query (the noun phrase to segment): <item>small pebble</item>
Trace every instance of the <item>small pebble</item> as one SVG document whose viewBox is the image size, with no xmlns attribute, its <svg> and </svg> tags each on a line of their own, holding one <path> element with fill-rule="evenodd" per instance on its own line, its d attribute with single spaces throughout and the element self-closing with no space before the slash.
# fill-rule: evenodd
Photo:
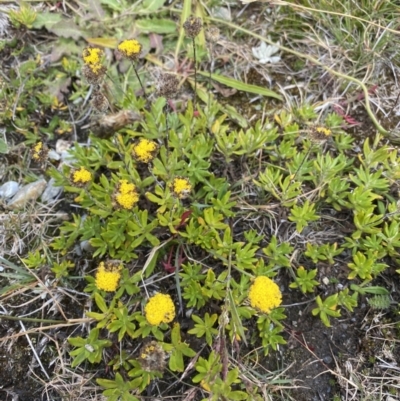
<svg viewBox="0 0 400 401">
<path fill-rule="evenodd" d="M 52 177 L 46 187 L 41 197 L 41 200 L 46 203 L 50 203 L 55 201 L 63 191 L 63 187 L 56 186 L 54 185 L 55 181 Z"/>
<path fill-rule="evenodd" d="M 4 198 L 6 199 L 11 197 L 15 195 L 17 192 L 19 188 L 19 184 L 17 182 L 13 181 L 9 181 L 0 186 L 0 198 Z"/>
<path fill-rule="evenodd" d="M 16 209 L 22 209 L 29 202 L 37 199 L 43 192 L 47 184 L 47 182 L 43 179 L 39 180 L 26 185 L 19 189 L 15 195 L 6 206 L 7 209 L 15 210 Z"/>
<path fill-rule="evenodd" d="M 55 148 L 57 153 L 60 154 L 61 154 L 66 151 L 68 151 L 71 147 L 71 143 L 72 142 L 60 139 L 59 139 L 56 144 Z"/>
<path fill-rule="evenodd" d="M 48 157 L 50 160 L 54 160 L 57 161 L 61 159 L 61 158 L 60 154 L 55 151 L 56 150 L 50 149 L 48 153 Z"/>
<path fill-rule="evenodd" d="M 88 240 L 83 240 L 85 241 L 81 241 L 80 245 L 80 249 L 83 251 L 89 252 L 93 252 L 95 249 L 90 243 Z"/>
</svg>

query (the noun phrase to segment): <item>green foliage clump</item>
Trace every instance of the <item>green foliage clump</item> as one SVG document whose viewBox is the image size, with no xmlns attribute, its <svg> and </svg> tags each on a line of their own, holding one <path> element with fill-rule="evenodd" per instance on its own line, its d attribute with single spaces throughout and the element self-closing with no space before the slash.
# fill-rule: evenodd
<svg viewBox="0 0 400 401">
<path fill-rule="evenodd" d="M 154 350 L 123 359 L 114 358 L 108 361 L 113 369 L 124 370 L 125 374 L 116 373 L 114 380 L 98 379 L 109 399 L 138 399 L 131 394 L 141 394 L 153 380 L 164 375 L 167 358 L 170 372 L 184 372 L 190 359 L 199 351 L 203 354 L 192 364 L 197 373 L 192 379 L 216 401 L 223 393 L 227 400 L 249 399 L 244 391 L 245 385 L 236 368 L 226 361 L 229 344 L 260 345 L 264 356 L 286 343 L 284 333 L 285 307 L 278 307 L 265 314 L 249 306 L 248 297 L 254 276 L 285 277 L 285 270 L 293 273 L 289 288 L 316 296 L 316 305 L 312 311 L 327 326 L 345 310 L 351 313 L 357 305 L 360 288 L 368 288 L 369 283 L 388 268 L 381 258 L 396 255 L 399 240 L 397 216 L 389 190 L 390 177 L 398 175 L 397 158 L 386 147 L 378 147 L 379 136 L 372 148 L 366 138 L 357 168 L 351 149 L 352 140 L 339 126 L 343 123 L 337 115 L 327 116 L 324 127 L 311 123 L 315 116 L 308 104 L 296 112 L 297 122 L 286 111 L 274 117 L 275 122 L 256 123 L 253 128 L 234 130 L 217 102 L 211 101 L 206 110 L 195 110 L 190 102 L 182 113 L 172 113 L 167 107 L 167 99 L 161 96 L 150 105 L 131 95 L 121 103 L 139 112 L 141 117 L 107 138 L 92 137 L 90 147 L 75 146 L 71 152 L 72 162 L 52 173 L 57 185 L 62 185 L 86 214 L 84 218 L 77 214 L 61 227 L 60 235 L 51 246 L 64 254 L 79 241 L 89 241 L 95 258 L 119 260 L 125 267 L 121 268 L 118 287 L 112 297 L 108 296 L 91 275 L 87 276 L 86 292 L 92 293 L 99 311 L 86 313 L 95 323 L 95 337 L 71 339 L 74 367 L 86 360 L 92 363 L 100 362 L 97 351 L 109 346 L 111 342 L 98 340 L 99 330 L 105 330 L 109 337 L 123 343 L 129 339 L 155 338 Z M 279 234 L 261 235 L 255 230 L 235 231 L 232 223 L 241 217 L 241 207 L 250 199 L 237 190 L 244 182 L 234 183 L 228 173 L 239 160 L 251 170 L 259 168 L 252 181 L 252 189 L 262 204 L 273 205 L 286 213 L 292 232 L 299 236 L 326 230 L 326 211 L 331 207 L 339 213 L 353 215 L 353 228 L 348 238 L 334 241 L 305 242 L 301 250 L 303 263 L 294 274 L 292 257 L 297 249 L 290 241 L 283 241 Z M 172 285 L 175 289 L 170 293 L 180 310 L 193 309 L 190 328 L 184 333 L 178 312 L 172 328 L 169 320 L 153 326 L 141 311 L 146 301 L 141 285 L 144 281 L 147 291 L 164 291 Z M 325 298 L 320 293 L 319 262 L 334 266 L 338 259 L 347 261 L 347 280 L 361 280 L 361 286 L 331 291 Z M 137 158 L 142 151 L 133 147 L 155 142 L 144 162 Z M 160 360 L 159 366 L 149 366 L 146 355 L 154 352 Z M 86 182 L 77 182 L 76 171 L 88 172 Z M 151 283 L 158 275 L 171 284 L 158 286 Z M 68 275 L 68 265 L 53 268 L 63 277 Z M 202 339 L 206 350 L 196 348 L 194 339 Z M 258 158 L 261 151 L 267 156 L 259 166 Z M 344 255 L 350 248 L 351 260 Z M 253 324 L 257 331 L 248 331 Z M 212 350 L 219 346 L 219 354 Z"/>
<path fill-rule="evenodd" d="M 56 185 L 63 187 L 75 211 L 70 221 L 65 222 L 51 245 L 60 258 L 49 267 L 59 282 L 70 286 L 74 279 L 94 301 L 93 310 L 85 312 L 90 324 L 88 336 L 69 337 L 71 365 L 107 363 L 113 378 L 97 378 L 108 400 L 138 400 L 153 381 L 183 373 L 211 400 L 254 400 L 264 395 L 258 389 L 250 391 L 249 380 L 229 354 L 243 347 L 265 357 L 285 344 L 286 307 L 272 302 L 270 292 L 258 293 L 267 307 L 265 311 L 255 308 L 248 296 L 257 277 L 276 278 L 276 292 L 287 293 L 297 291 L 305 298 L 315 300 L 311 313 L 329 327 L 344 313 L 352 314 L 360 296 L 374 295 L 367 300 L 374 309 L 391 307 L 386 289 L 370 284 L 389 269 L 389 260 L 397 261 L 400 244 L 399 210 L 393 185 L 400 175 L 400 160 L 396 150 L 380 143 L 381 135 L 363 141 L 359 152 L 354 151 L 354 138 L 344 130 L 344 119 L 333 113 L 324 116 L 321 122 L 314 106 L 306 103 L 290 111 L 280 110 L 269 120 L 258 120 L 251 128 L 233 107 L 218 103 L 197 79 L 196 58 L 194 83 L 189 81 L 194 91 L 193 102 L 177 103 L 179 112 L 172 111 L 174 92 L 169 88 L 157 88 L 151 94 L 133 67 L 144 97 L 138 99 L 131 87 L 116 101 L 106 98 L 99 83 L 108 78 L 100 56 L 102 51 L 86 51 L 86 78 L 90 78 L 95 94 L 91 105 L 98 111 L 98 126 L 93 128 L 89 147 L 75 144 L 64 164 L 50 173 Z M 65 106 L 52 96 L 41 91 L 39 61 L 29 60 L 21 68 L 25 75 L 25 86 L 37 94 L 23 98 L 26 103 L 15 116 L 6 113 L 6 123 L 12 122 L 24 135 L 28 145 L 36 143 L 40 133 L 32 129 L 31 115 L 40 103 L 64 112 Z M 84 280 L 73 276 L 74 264 L 68 259 L 74 247 L 83 243 L 91 245 L 90 266 L 96 269 L 96 274 L 87 273 Z M 55 113 L 40 134 L 51 137 L 53 130 L 69 130 L 68 124 Z M 29 27 L 34 21 L 34 14 L 27 7 L 12 15 L 13 23 Z M 199 71 L 199 75 L 251 92 L 254 88 L 220 76 Z M 23 261 L 30 269 L 45 263 L 40 252 L 33 252 Z M 192 38 L 192 54 L 205 58 L 208 51 Z M 326 278 L 319 268 L 336 269 L 340 264 L 342 276 Z M 76 69 L 76 62 L 62 60 L 63 78 Z M 136 50 L 129 58 L 135 63 L 142 48 L 138 41 L 131 41 Z M 106 113 L 110 101 L 121 111 L 110 117 Z M 171 76 L 163 76 L 161 84 L 177 85 Z M 22 85 L 21 77 L 11 75 L 12 85 Z M 164 303 L 148 306 L 159 294 Z M 6 91 L 0 95 L 9 104 L 12 96 Z M 134 350 L 128 348 L 133 339 L 140 345 Z M 279 99 L 279 95 L 266 91 L 264 95 Z M 343 225 L 347 236 L 338 234 Z"/>
</svg>

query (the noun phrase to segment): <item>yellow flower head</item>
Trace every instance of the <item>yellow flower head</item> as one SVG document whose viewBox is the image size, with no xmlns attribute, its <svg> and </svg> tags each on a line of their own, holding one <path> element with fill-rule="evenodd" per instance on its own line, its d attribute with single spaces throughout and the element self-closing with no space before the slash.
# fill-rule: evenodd
<svg viewBox="0 0 400 401">
<path fill-rule="evenodd" d="M 133 145 L 132 149 L 133 157 L 138 161 L 144 163 L 149 163 L 155 156 L 157 152 L 158 148 L 158 146 L 156 142 L 147 139 L 141 138 L 137 143 Z"/>
<path fill-rule="evenodd" d="M 179 198 L 179 199 L 183 199 L 188 197 L 192 188 L 190 182 L 187 178 L 177 177 L 176 177 L 170 186 L 171 190 L 175 196 Z"/>
<path fill-rule="evenodd" d="M 316 143 L 322 143 L 328 140 L 332 133 L 330 129 L 321 126 L 317 126 L 319 127 L 316 127 L 310 132 L 309 137 L 310 140 Z"/>
<path fill-rule="evenodd" d="M 133 60 L 137 58 L 140 54 L 142 47 L 140 43 L 136 40 L 132 39 L 133 40 L 125 40 L 120 43 L 117 48 L 118 48 L 119 52 L 125 57 Z"/>
<path fill-rule="evenodd" d="M 107 68 L 99 63 L 95 64 L 84 64 L 82 68 L 82 75 L 87 82 L 92 85 L 97 85 L 101 83 L 104 78 L 105 74 L 106 74 Z"/>
<path fill-rule="evenodd" d="M 43 148 L 43 144 L 42 142 L 38 142 L 33 148 L 33 150 L 36 154 L 40 153 Z"/>
<path fill-rule="evenodd" d="M 269 278 L 265 276 L 258 276 L 254 281 L 250 288 L 249 293 L 249 298 L 251 306 L 261 311 L 261 312 L 270 313 L 272 309 L 280 305 L 282 301 L 282 295 L 278 285 Z"/>
<path fill-rule="evenodd" d="M 101 262 L 98 267 L 95 277 L 95 284 L 98 289 L 103 291 L 112 292 L 116 291 L 121 276 L 122 264 L 118 261 L 108 261 L 107 263 Z"/>
<path fill-rule="evenodd" d="M 128 210 L 132 209 L 135 204 L 139 201 L 139 196 L 135 184 L 130 183 L 126 180 L 120 180 L 114 197 L 117 204 L 121 207 Z"/>
<path fill-rule="evenodd" d="M 332 132 L 328 129 L 323 127 L 317 127 L 316 130 L 318 133 L 321 133 L 327 137 L 331 136 Z"/>
<path fill-rule="evenodd" d="M 97 64 L 88 64 L 88 66 L 94 75 L 102 78 L 105 75 L 106 71 L 106 67 L 99 63 L 95 63 Z"/>
<path fill-rule="evenodd" d="M 78 170 L 76 170 L 72 171 L 71 175 L 71 179 L 72 183 L 78 186 L 81 186 L 86 184 L 92 180 L 92 174 L 88 170 L 83 167 L 82 167 Z"/>
<path fill-rule="evenodd" d="M 42 142 L 39 142 L 35 145 L 34 145 L 31 151 L 32 157 L 32 159 L 38 162 L 44 162 L 46 159 L 48 154 L 48 150 L 47 147 L 44 146 Z"/>
<path fill-rule="evenodd" d="M 175 317 L 175 306 L 170 296 L 171 295 L 158 293 L 150 298 L 147 303 L 144 309 L 146 318 L 149 324 L 156 326 L 160 325 L 162 323 L 170 323 Z"/>
<path fill-rule="evenodd" d="M 136 190 L 136 188 L 134 184 L 130 183 L 126 180 L 120 180 L 119 183 L 119 192 L 122 194 L 127 194 L 132 192 Z"/>
<path fill-rule="evenodd" d="M 88 47 L 83 50 L 83 52 L 82 56 L 85 64 L 90 65 L 100 65 L 101 67 L 101 59 L 104 54 L 103 50 L 99 48 L 95 47 Z"/>
</svg>

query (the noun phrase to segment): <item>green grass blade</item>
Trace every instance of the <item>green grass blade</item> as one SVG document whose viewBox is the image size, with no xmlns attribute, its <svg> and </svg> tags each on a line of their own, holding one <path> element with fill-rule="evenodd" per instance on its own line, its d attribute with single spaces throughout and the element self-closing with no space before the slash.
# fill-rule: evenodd
<svg viewBox="0 0 400 401">
<path fill-rule="evenodd" d="M 271 90 L 254 85 L 247 84 L 243 82 L 217 74 L 211 74 L 211 78 L 216 81 L 220 83 L 235 89 L 246 92 L 255 94 L 257 95 L 261 95 L 274 98 L 282 101 L 282 97 L 278 94 Z M 198 71 L 198 75 L 199 74 L 205 77 L 209 77 L 210 76 L 209 72 Z"/>
<path fill-rule="evenodd" d="M 233 327 L 237 330 L 240 337 L 244 344 L 247 346 L 246 336 L 243 328 L 242 321 L 237 311 L 234 298 L 233 298 L 231 290 L 228 290 L 228 294 L 230 306 L 231 316 Z"/>
<path fill-rule="evenodd" d="M 178 57 L 179 52 L 181 48 L 185 34 L 183 27 L 183 24 L 188 18 L 191 14 L 192 4 L 191 0 L 184 0 L 181 16 L 180 27 L 179 32 L 179 36 L 176 47 L 175 52 L 175 59 L 179 58 Z"/>
</svg>

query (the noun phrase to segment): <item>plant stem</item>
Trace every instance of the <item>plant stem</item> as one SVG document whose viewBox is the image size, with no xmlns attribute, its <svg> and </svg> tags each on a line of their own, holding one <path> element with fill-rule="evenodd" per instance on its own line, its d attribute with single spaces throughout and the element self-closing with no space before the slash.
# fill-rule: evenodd
<svg viewBox="0 0 400 401">
<path fill-rule="evenodd" d="M 146 97 L 147 99 L 147 95 L 146 92 L 139 75 L 135 66 L 133 66 L 134 70 L 135 73 L 139 83 L 143 91 L 145 99 Z"/>
<path fill-rule="evenodd" d="M 195 42 L 195 38 L 192 38 L 193 51 L 194 57 L 194 95 L 193 110 L 196 111 L 196 105 L 197 87 L 197 77 L 196 58 L 196 51 Z"/>
</svg>

